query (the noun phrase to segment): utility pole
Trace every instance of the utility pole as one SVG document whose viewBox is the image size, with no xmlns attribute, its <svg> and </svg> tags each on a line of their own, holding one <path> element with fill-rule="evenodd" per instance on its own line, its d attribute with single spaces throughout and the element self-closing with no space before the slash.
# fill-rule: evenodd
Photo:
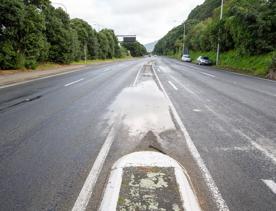
<svg viewBox="0 0 276 211">
<path fill-rule="evenodd" d="M 185 44 L 186 30 L 186 24 L 184 21 L 183 26 L 184 24 L 183 28 L 184 27 L 183 31 L 184 29 L 183 34 L 183 54 L 185 54 Z M 182 56 L 182 55 L 181 54 L 181 56 Z"/>
<path fill-rule="evenodd" d="M 217 52 L 216 61 L 216 65 L 219 65 L 219 61 L 220 51 L 220 35 L 218 35 L 218 39 Z M 223 12 L 224 0 L 221 0 L 221 9 L 220 16 L 220 20 L 222 20 L 223 16 Z"/>
<path fill-rule="evenodd" d="M 85 64 L 87 64 L 87 43 L 85 43 L 84 48 L 84 54 L 85 60 Z"/>
</svg>

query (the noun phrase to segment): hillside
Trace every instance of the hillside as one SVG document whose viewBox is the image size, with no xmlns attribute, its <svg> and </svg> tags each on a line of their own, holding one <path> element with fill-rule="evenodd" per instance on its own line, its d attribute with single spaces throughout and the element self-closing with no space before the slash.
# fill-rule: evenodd
<svg viewBox="0 0 276 211">
<path fill-rule="evenodd" d="M 220 37 L 221 48 L 222 54 L 231 55 L 235 54 L 235 58 L 245 59 L 246 60 L 251 57 L 257 57 L 261 55 L 266 58 L 270 57 L 270 62 L 262 62 L 262 66 L 260 70 L 255 66 L 246 65 L 241 67 L 241 71 L 245 70 L 251 74 L 255 75 L 264 76 L 268 74 L 269 66 L 272 60 L 273 51 L 276 49 L 276 43 L 275 39 L 276 35 L 276 4 L 275 0 L 225 0 L 224 9 L 224 15 L 222 20 L 219 20 L 220 8 L 221 0 L 206 0 L 203 4 L 198 6 L 191 12 L 186 21 L 186 32 L 185 47 L 191 52 L 207 52 L 212 53 L 216 51 L 218 37 Z M 161 55 L 180 57 L 183 51 L 183 23 L 170 31 L 155 45 L 154 53 Z M 231 63 L 222 60 L 220 66 L 226 66 L 231 68 Z"/>
</svg>

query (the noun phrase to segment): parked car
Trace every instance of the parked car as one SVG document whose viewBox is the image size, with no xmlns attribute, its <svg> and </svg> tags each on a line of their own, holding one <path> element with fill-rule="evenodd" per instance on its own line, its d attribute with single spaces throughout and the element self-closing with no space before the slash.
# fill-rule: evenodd
<svg viewBox="0 0 276 211">
<path fill-rule="evenodd" d="M 212 61 L 206 56 L 199 56 L 197 60 L 197 64 L 200 65 L 212 65 Z"/>
<path fill-rule="evenodd" d="M 185 62 L 191 62 L 192 61 L 189 55 L 188 54 L 184 54 L 182 57 L 182 61 Z"/>
</svg>

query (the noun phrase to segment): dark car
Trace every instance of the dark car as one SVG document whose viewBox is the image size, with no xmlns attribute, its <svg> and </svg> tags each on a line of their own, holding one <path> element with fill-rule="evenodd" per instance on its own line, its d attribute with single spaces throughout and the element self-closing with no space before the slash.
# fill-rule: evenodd
<svg viewBox="0 0 276 211">
<path fill-rule="evenodd" d="M 199 65 L 212 65 L 212 61 L 206 56 L 200 56 L 199 58 L 198 56 L 197 63 Z"/>
</svg>

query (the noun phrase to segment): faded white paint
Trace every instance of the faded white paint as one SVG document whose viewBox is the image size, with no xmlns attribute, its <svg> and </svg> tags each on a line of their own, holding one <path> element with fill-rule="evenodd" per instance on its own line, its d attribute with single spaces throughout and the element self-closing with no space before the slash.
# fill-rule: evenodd
<svg viewBox="0 0 276 211">
<path fill-rule="evenodd" d="M 248 140 L 251 145 L 256 149 L 260 151 L 264 155 L 276 165 L 276 157 L 266 149 L 262 146 L 256 142 L 251 138 L 243 132 L 240 130 L 235 130 L 235 132 L 236 132 Z"/>
<path fill-rule="evenodd" d="M 217 77 L 213 75 L 208 73 L 203 72 L 199 72 L 202 74 L 213 78 L 215 78 Z"/>
<path fill-rule="evenodd" d="M 167 82 L 173 87 L 171 88 L 174 88 L 177 92 L 178 89 L 175 84 L 174 84 L 170 81 Z"/>
</svg>

